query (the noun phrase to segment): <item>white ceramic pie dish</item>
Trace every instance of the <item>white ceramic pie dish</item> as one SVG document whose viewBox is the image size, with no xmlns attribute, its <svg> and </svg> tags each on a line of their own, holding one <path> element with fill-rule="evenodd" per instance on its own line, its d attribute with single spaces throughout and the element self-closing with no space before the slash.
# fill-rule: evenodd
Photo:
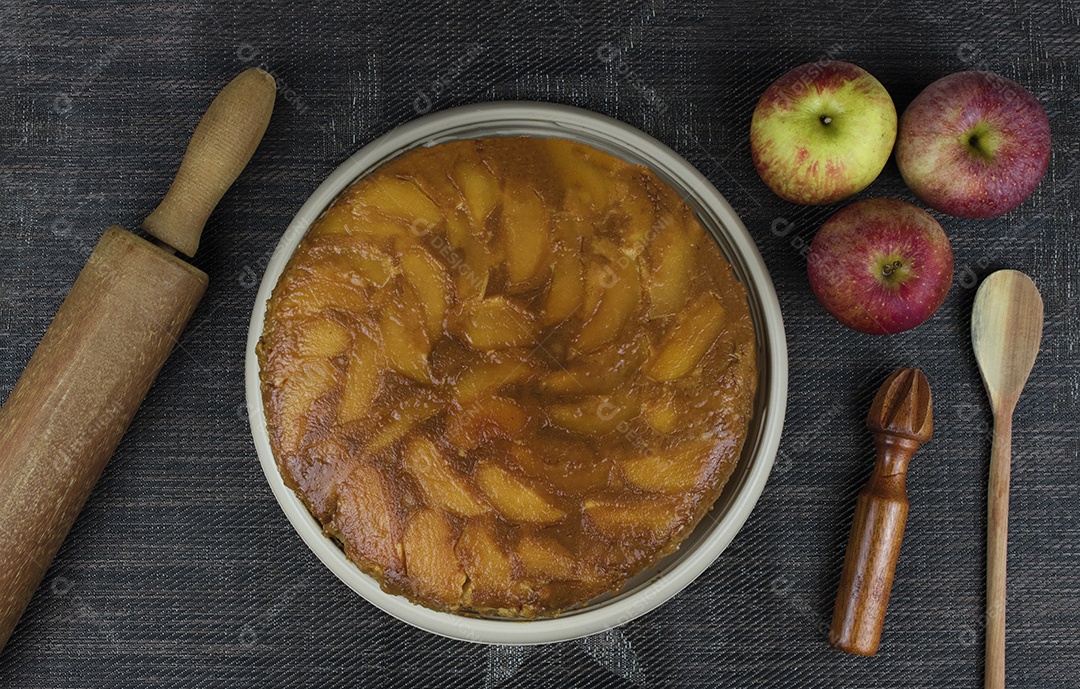
<svg viewBox="0 0 1080 689">
<path fill-rule="evenodd" d="M 374 605 L 397 618 L 432 633 L 466 641 L 502 644 L 533 644 L 569 640 L 613 628 L 652 610 L 679 592 L 712 564 L 739 531 L 760 496 L 772 467 L 781 434 L 786 404 L 788 372 L 785 334 L 774 286 L 753 240 L 727 201 L 701 173 L 668 147 L 636 129 L 611 118 L 569 106 L 529 102 L 500 102 L 453 108 L 402 125 L 367 145 L 337 168 L 304 203 L 280 241 L 269 262 L 256 297 L 248 335 L 245 369 L 246 398 L 254 442 L 264 473 L 281 508 L 306 545 L 343 582 Z M 261 394 L 256 346 L 261 336 L 266 305 L 283 269 L 308 228 L 348 185 L 385 162 L 414 147 L 488 136 L 527 136 L 567 138 L 585 143 L 631 162 L 649 167 L 685 199 L 714 238 L 746 288 L 757 335 L 759 379 L 755 413 L 739 464 L 712 510 L 675 553 L 630 580 L 619 594 L 603 596 L 556 618 L 523 621 L 470 617 L 435 611 L 382 591 L 378 583 L 350 562 L 281 477 L 269 441 Z"/>
</svg>

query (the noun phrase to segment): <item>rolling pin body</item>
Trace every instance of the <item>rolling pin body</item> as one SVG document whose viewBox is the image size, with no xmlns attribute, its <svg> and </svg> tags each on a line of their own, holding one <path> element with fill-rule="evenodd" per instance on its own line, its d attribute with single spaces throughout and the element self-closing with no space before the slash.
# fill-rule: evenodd
<svg viewBox="0 0 1080 689">
<path fill-rule="evenodd" d="M 207 285 L 207 275 L 162 249 L 116 226 L 104 232 L 0 413 L 0 649 L 5 644 L 81 508 L 193 312 Z"/>
<path fill-rule="evenodd" d="M 76 517 L 205 291 L 208 276 L 162 248 L 114 226 L 105 231 L 0 413 L 0 649 L 3 648 Z M 197 247 L 206 219 L 248 162 L 269 124 L 276 93 L 275 79 L 260 68 L 250 68 L 231 80 L 216 96 L 196 128 L 170 190 L 143 227 L 163 245 L 192 255 Z"/>
</svg>

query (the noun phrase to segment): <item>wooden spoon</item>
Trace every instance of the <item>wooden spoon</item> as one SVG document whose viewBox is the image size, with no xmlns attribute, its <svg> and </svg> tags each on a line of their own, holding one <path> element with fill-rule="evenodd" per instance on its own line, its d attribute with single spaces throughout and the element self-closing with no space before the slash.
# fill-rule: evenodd
<svg viewBox="0 0 1080 689">
<path fill-rule="evenodd" d="M 988 497 L 986 649 L 985 689 L 1003 689 L 1005 685 L 1005 626 L 1007 538 L 1012 419 L 1015 407 L 1038 354 L 1043 326 L 1043 304 L 1039 291 L 1028 276 L 1015 270 L 1002 270 L 989 275 L 979 288 L 974 302 L 971 332 L 974 351 L 993 410 L 994 422 Z"/>
</svg>

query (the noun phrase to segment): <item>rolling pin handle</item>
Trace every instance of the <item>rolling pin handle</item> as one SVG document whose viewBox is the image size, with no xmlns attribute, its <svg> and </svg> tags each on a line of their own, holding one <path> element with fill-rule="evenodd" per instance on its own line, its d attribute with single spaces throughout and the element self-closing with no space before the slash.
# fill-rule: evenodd
<svg viewBox="0 0 1080 689">
<path fill-rule="evenodd" d="M 195 254 L 206 222 L 219 201 L 247 164 L 261 140 L 270 120 L 276 94 L 276 81 L 270 74 L 258 68 L 249 68 L 226 85 L 213 101 L 196 127 L 176 175 L 166 195 L 159 205 L 143 222 L 142 229 L 162 242 L 189 257 Z"/>
</svg>

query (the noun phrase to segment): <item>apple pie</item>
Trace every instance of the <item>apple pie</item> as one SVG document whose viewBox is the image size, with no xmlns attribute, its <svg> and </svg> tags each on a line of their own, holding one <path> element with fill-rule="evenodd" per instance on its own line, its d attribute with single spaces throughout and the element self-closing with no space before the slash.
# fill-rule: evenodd
<svg viewBox="0 0 1080 689">
<path fill-rule="evenodd" d="M 282 477 L 354 563 L 390 591 L 437 610 L 517 618 L 550 616 L 613 590 L 675 549 L 710 509 L 738 461 L 751 416 L 757 379 L 754 331 L 744 288 L 685 202 L 652 172 L 573 141 L 525 137 L 467 140 L 411 150 L 354 183 L 313 223 L 273 290 L 258 348 L 263 400 L 271 443 Z"/>
</svg>

